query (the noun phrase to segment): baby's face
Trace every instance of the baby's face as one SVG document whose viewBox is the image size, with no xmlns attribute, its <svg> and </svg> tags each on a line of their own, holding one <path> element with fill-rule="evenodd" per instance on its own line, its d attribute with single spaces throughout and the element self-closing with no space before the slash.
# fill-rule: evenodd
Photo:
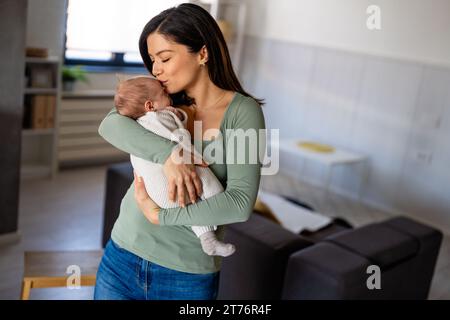
<svg viewBox="0 0 450 320">
<path fill-rule="evenodd" d="M 172 102 L 170 97 L 163 87 L 159 82 L 159 81 L 155 80 L 154 82 L 155 90 L 155 94 L 152 98 L 152 102 L 153 108 L 157 111 L 163 110 L 166 106 L 171 106 Z"/>
</svg>

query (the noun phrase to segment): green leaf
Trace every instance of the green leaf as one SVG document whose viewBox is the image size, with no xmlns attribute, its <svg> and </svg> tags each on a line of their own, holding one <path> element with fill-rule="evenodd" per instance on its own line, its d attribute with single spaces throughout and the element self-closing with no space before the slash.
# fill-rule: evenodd
<svg viewBox="0 0 450 320">
<path fill-rule="evenodd" d="M 87 73 L 82 67 L 82 66 L 77 65 L 72 67 L 67 66 L 63 66 L 62 69 L 62 80 L 65 81 L 75 81 L 88 82 Z"/>
</svg>

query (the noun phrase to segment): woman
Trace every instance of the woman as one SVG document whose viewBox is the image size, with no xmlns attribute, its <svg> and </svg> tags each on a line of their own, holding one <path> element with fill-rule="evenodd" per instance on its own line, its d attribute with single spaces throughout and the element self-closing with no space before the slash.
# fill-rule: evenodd
<svg viewBox="0 0 450 320">
<path fill-rule="evenodd" d="M 169 209 L 160 209 L 147 194 L 142 182 L 137 176 L 122 201 L 120 214 L 115 224 L 98 271 L 94 298 L 102 299 L 215 299 L 217 296 L 221 257 L 204 255 L 198 239 L 191 231 L 189 225 L 218 225 L 217 236 L 223 241 L 225 224 L 246 221 L 252 211 L 259 188 L 261 161 L 250 161 L 251 145 L 237 145 L 237 153 L 244 151 L 246 162 L 233 161 L 231 149 L 226 147 L 234 136 L 226 131 L 233 129 L 253 130 L 266 129 L 260 103 L 243 90 L 233 70 L 225 40 L 217 24 L 207 11 L 193 4 L 183 4 L 167 10 L 155 17 L 144 27 L 139 42 L 140 52 L 146 67 L 163 85 L 172 98 L 174 105 L 181 106 L 202 124 L 202 150 L 212 146 L 222 150 L 222 160 L 210 164 L 210 168 L 224 186 L 224 192 L 203 201 L 195 202 L 202 192 L 200 183 L 193 164 L 189 161 L 181 162 L 176 151 L 171 152 L 175 144 L 146 130 L 134 121 L 120 115 L 113 109 L 102 122 L 99 129 L 100 135 L 119 149 L 144 159 L 164 165 L 164 170 L 169 182 L 169 196 L 172 201 L 178 200 L 180 207 Z M 185 203 L 185 193 L 191 201 L 191 205 Z"/>
</svg>

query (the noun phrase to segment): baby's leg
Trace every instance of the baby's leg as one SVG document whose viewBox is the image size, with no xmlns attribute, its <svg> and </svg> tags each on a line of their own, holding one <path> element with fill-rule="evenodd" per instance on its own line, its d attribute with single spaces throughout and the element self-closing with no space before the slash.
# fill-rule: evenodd
<svg viewBox="0 0 450 320">
<path fill-rule="evenodd" d="M 199 238 L 204 252 L 209 255 L 216 255 L 225 257 L 229 256 L 235 252 L 235 245 L 225 243 L 218 240 L 214 231 L 217 228 L 214 226 L 192 226 L 192 230 Z"/>
</svg>

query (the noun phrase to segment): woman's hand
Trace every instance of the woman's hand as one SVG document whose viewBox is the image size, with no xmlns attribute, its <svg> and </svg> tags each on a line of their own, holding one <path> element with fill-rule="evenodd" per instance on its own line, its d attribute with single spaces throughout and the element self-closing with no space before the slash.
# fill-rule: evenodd
<svg viewBox="0 0 450 320">
<path fill-rule="evenodd" d="M 160 208 L 150 197 L 147 192 L 145 188 L 144 182 L 142 178 L 137 176 L 134 171 L 134 185 L 135 189 L 134 196 L 138 205 L 145 216 L 152 224 L 159 224 L 159 220 L 158 216 Z"/>
<path fill-rule="evenodd" d="M 191 203 L 195 203 L 198 197 L 200 197 L 202 193 L 202 184 L 200 178 L 199 178 L 195 169 L 194 157 L 191 153 L 190 163 L 182 163 L 184 149 L 179 148 L 175 148 L 171 155 L 166 161 L 163 167 L 164 172 L 169 182 L 169 199 L 173 202 L 175 202 L 175 195 L 177 195 L 179 206 L 184 207 L 185 205 L 185 191 L 187 189 Z M 209 166 L 202 160 L 201 166 L 206 167 Z"/>
</svg>

